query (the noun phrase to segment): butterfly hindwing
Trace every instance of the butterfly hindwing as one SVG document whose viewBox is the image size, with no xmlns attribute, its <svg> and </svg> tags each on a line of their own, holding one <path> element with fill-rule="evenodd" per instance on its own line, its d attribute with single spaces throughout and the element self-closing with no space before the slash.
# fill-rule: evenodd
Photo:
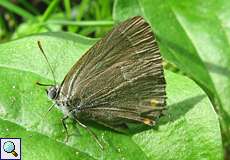
<svg viewBox="0 0 230 160">
<path fill-rule="evenodd" d="M 63 81 L 61 88 L 62 95 L 71 100 L 80 99 L 80 103 L 78 107 L 78 113 L 76 118 L 95 121 L 109 127 L 115 129 L 121 127 L 127 122 L 138 122 L 149 125 L 154 125 L 156 120 L 161 114 L 165 107 L 166 103 L 165 82 L 162 64 L 162 59 L 154 36 L 148 23 L 141 17 L 137 16 L 127 20 L 116 27 L 102 39 L 93 46 L 72 68 Z"/>
</svg>

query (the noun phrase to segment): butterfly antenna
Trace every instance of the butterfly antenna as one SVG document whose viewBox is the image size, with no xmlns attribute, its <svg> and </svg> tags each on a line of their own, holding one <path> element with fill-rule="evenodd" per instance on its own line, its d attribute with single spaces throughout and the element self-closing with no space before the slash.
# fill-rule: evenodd
<svg viewBox="0 0 230 160">
<path fill-rule="evenodd" d="M 44 52 L 43 47 L 42 49 L 41 42 L 39 41 L 37 41 L 38 45 L 39 48 L 45 58 L 46 61 L 49 66 L 49 68 L 52 74 L 54 83 L 56 85 L 57 84 L 56 81 L 53 69 L 52 68 L 46 55 Z"/>
<path fill-rule="evenodd" d="M 53 84 L 45 84 L 38 82 L 36 82 L 37 85 L 42 86 L 53 86 Z"/>
</svg>

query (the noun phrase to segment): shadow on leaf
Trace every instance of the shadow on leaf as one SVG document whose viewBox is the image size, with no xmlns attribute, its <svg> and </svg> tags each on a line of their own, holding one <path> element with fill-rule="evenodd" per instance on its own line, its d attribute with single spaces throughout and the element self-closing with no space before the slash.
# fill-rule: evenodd
<svg viewBox="0 0 230 160">
<path fill-rule="evenodd" d="M 173 104 L 168 106 L 168 108 L 167 115 L 160 120 L 159 125 L 163 125 L 168 123 L 169 122 L 173 122 L 177 120 L 178 119 L 183 116 L 191 109 L 197 104 L 203 100 L 206 96 L 206 95 L 202 94 L 204 95 L 200 95 L 190 98 L 189 98 L 180 102 L 176 103 Z"/>
</svg>

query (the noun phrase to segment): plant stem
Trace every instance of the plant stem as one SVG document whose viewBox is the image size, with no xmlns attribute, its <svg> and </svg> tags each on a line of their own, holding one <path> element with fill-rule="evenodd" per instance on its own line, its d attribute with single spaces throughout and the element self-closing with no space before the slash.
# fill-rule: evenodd
<svg viewBox="0 0 230 160">
<path fill-rule="evenodd" d="M 55 10 L 57 7 L 60 0 L 53 0 L 46 10 L 42 17 L 40 22 L 44 22 L 47 21 L 52 14 Z"/>
<path fill-rule="evenodd" d="M 65 9 L 66 13 L 65 11 L 67 19 L 71 19 L 71 9 L 70 0 L 64 0 L 64 5 Z"/>
<path fill-rule="evenodd" d="M 7 0 L 0 0 L 0 6 L 2 6 L 11 11 L 12 12 L 13 12 L 21 16 L 26 19 L 34 19 L 34 16 L 32 14 L 25 10 L 19 7 L 11 2 Z"/>
<path fill-rule="evenodd" d="M 48 22 L 44 23 L 44 25 L 51 24 L 67 25 L 72 26 L 94 26 L 105 27 L 112 26 L 114 25 L 114 21 L 73 21 L 59 20 L 57 21 L 53 20 L 49 20 L 51 21 L 46 21 Z"/>
</svg>

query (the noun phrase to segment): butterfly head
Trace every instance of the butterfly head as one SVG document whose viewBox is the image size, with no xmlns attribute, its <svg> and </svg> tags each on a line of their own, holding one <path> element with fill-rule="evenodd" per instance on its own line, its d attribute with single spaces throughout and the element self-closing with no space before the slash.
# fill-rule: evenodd
<svg viewBox="0 0 230 160">
<path fill-rule="evenodd" d="M 59 87 L 58 85 L 55 85 L 50 87 L 45 91 L 47 91 L 47 95 L 49 99 L 54 100 L 58 97 Z"/>
</svg>

